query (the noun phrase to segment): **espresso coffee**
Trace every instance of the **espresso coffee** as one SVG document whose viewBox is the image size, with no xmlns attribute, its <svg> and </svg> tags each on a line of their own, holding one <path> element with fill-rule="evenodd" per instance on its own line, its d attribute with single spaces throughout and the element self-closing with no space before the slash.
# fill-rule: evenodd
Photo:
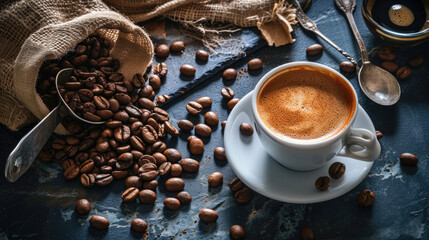
<svg viewBox="0 0 429 240">
<path fill-rule="evenodd" d="M 327 70 L 322 68 L 311 66 L 295 66 L 279 72 L 266 81 L 259 91 L 257 98 L 257 111 L 263 123 L 272 133 L 285 140 L 294 142 L 321 142 L 334 136 L 347 126 L 352 119 L 357 105 L 353 90 L 342 78 Z"/>
</svg>

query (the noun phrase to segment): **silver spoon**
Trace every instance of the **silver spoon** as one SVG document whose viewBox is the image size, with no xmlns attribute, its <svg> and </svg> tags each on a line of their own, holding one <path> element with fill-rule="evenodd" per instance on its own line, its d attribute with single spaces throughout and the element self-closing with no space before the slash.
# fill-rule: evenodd
<svg viewBox="0 0 429 240">
<path fill-rule="evenodd" d="M 335 0 L 336 5 L 344 12 L 350 25 L 357 42 L 360 49 L 362 60 L 362 66 L 358 74 L 358 78 L 360 86 L 365 95 L 373 101 L 381 105 L 389 106 L 395 104 L 399 100 L 401 93 L 400 87 L 398 81 L 392 74 L 385 70 L 372 64 L 369 60 L 367 51 L 363 41 L 359 33 L 353 17 L 353 12 L 356 5 L 356 0 Z"/>
<path fill-rule="evenodd" d="M 63 115 L 70 114 L 82 121 L 91 124 L 102 124 L 105 122 L 95 122 L 89 121 L 80 117 L 73 112 L 66 103 L 62 96 L 58 94 L 61 101 L 59 104 L 28 133 L 23 137 L 9 156 L 6 163 L 5 176 L 10 182 L 14 182 L 27 171 L 51 135 L 54 130 L 61 121 Z M 73 74 L 73 68 L 67 68 L 58 72 L 55 81 L 57 91 L 59 94 L 60 90 Z"/>
</svg>

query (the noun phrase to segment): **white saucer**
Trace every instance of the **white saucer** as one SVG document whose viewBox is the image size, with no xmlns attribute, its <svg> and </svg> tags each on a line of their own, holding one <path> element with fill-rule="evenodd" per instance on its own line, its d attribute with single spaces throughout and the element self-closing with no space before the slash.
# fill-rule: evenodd
<svg viewBox="0 0 429 240">
<path fill-rule="evenodd" d="M 251 99 L 252 91 L 242 98 L 231 112 L 228 118 L 224 133 L 224 143 L 227 157 L 229 164 L 237 176 L 250 188 L 263 195 L 276 200 L 292 203 L 311 203 L 320 202 L 332 199 L 345 194 L 356 186 L 366 177 L 372 166 L 373 162 L 360 161 L 345 157 L 334 157 L 331 161 L 321 168 L 311 171 L 302 172 L 291 170 L 282 166 L 269 156 L 261 144 L 256 131 L 251 137 L 240 135 L 239 126 L 243 121 L 254 125 L 251 107 Z M 328 169 L 331 163 L 339 161 L 346 165 L 346 171 L 343 177 L 337 180 L 332 178 L 329 190 L 322 192 L 317 190 L 314 184 L 316 179 L 321 176 L 328 176 Z M 367 129 L 375 133 L 375 129 L 371 120 L 368 115 L 360 105 L 359 107 L 357 117 L 353 126 Z"/>
</svg>

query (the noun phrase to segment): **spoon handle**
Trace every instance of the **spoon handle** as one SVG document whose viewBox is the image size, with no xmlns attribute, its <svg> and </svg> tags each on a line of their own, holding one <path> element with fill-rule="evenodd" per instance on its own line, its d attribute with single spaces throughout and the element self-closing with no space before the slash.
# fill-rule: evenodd
<svg viewBox="0 0 429 240">
<path fill-rule="evenodd" d="M 362 63 L 363 64 L 369 63 L 369 60 L 367 51 L 364 43 L 360 35 L 353 16 L 353 12 L 355 8 L 356 4 L 356 0 L 335 0 L 335 2 L 338 8 L 344 12 L 351 28 L 355 38 L 357 42 L 361 53 Z"/>
<path fill-rule="evenodd" d="M 34 161 L 38 154 L 41 150 L 48 139 L 61 120 L 60 113 L 60 104 L 55 108 L 43 119 L 28 133 L 23 137 L 9 156 L 6 163 L 5 174 L 6 179 L 11 182 L 15 182 L 21 175 L 25 173 Z"/>
</svg>

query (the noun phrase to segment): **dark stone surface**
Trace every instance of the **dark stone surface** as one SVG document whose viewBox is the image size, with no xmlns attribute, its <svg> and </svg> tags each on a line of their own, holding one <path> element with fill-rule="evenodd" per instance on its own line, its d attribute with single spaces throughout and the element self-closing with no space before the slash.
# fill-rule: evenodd
<svg viewBox="0 0 429 240">
<path fill-rule="evenodd" d="M 149 239 L 229 239 L 229 227 L 234 224 L 241 224 L 246 228 L 248 239 L 299 239 L 299 230 L 306 225 L 312 227 L 316 239 L 429 239 L 429 166 L 428 162 L 429 156 L 429 43 L 415 47 L 396 50 L 398 56 L 397 63 L 401 66 L 406 65 L 407 59 L 414 55 L 423 55 L 426 59 L 424 65 L 414 70 L 409 80 L 401 81 L 402 97 L 396 105 L 389 107 L 378 106 L 367 99 L 359 88 L 356 74 L 344 74 L 354 86 L 359 96 L 359 102 L 368 113 L 377 129 L 385 134 L 381 140 L 382 152 L 366 179 L 349 193 L 330 201 L 308 205 L 284 203 L 272 200 L 255 193 L 252 201 L 244 205 L 236 204 L 226 183 L 236 176 L 226 164 L 213 159 L 213 148 L 223 145 L 221 127 L 214 128 L 211 139 L 204 140 L 206 147 L 205 155 L 198 159 L 201 165 L 199 173 L 182 175 L 186 182 L 185 190 L 191 193 L 193 200 L 191 204 L 175 212 L 164 209 L 162 201 L 173 194 L 165 192 L 162 179 L 157 190 L 158 197 L 155 206 L 144 206 L 138 203 L 123 204 L 120 195 L 124 189 L 122 180 L 104 188 L 83 189 L 77 180 L 67 182 L 62 176 L 61 167 L 55 163 L 47 164 L 36 161 L 26 174 L 16 183 L 9 183 L 1 176 L 0 181 L 0 238 L 15 239 L 27 238 L 42 239 L 131 239 L 141 237 L 130 231 L 130 222 L 135 217 L 144 218 L 149 224 Z M 214 101 L 211 110 L 219 115 L 220 121 L 227 119 L 228 112 L 219 90 L 225 86 L 231 87 L 239 98 L 244 97 L 253 88 L 264 73 L 281 64 L 294 61 L 310 60 L 325 64 L 339 71 L 338 64 L 345 59 L 342 55 L 310 33 L 296 27 L 294 37 L 298 40 L 293 44 L 277 48 L 256 46 L 257 51 L 231 64 L 238 70 L 245 68 L 247 61 L 254 57 L 259 57 L 265 62 L 262 72 L 256 75 L 242 74 L 232 84 L 222 81 L 221 72 L 210 71 L 225 68 L 227 64 L 222 62 L 235 60 L 211 58 L 208 64 L 197 65 L 196 83 L 200 77 L 206 79 L 171 102 L 167 105 L 173 124 L 186 117 L 195 123 L 203 121 L 203 116 L 189 116 L 185 110 L 186 102 L 208 95 Z M 322 32 L 357 59 L 360 59 L 359 52 L 345 18 L 335 7 L 333 1 L 314 1 L 307 15 L 315 21 Z M 169 67 L 169 74 L 160 93 L 172 93 L 193 82 L 180 79 L 178 69 L 183 63 L 193 63 L 195 51 L 202 46 L 186 38 L 187 48 L 185 54 L 165 60 Z M 93 205 L 90 215 L 99 214 L 107 217 L 111 223 L 109 230 L 104 232 L 89 228 L 88 217 L 79 217 L 74 210 L 74 202 L 81 198 L 88 198 Z M 1 125 L 0 130 L 0 161 L 5 163 L 7 156 L 19 140 L 31 127 L 26 128 L 18 132 L 13 132 Z M 354 17 L 374 63 L 381 64 L 374 50 L 383 44 L 376 42 L 366 27 L 360 13 L 360 0 Z M 197 213 L 204 207 L 214 208 L 220 214 L 216 224 L 206 224 L 198 221 Z M 372 207 L 364 209 L 358 206 L 357 197 L 360 191 L 367 188 L 375 192 L 376 198 Z M 186 134 L 175 138 L 168 138 L 168 146 L 178 148 L 184 157 L 191 155 L 186 147 Z M 411 152 L 419 157 L 418 167 L 407 167 L 399 165 L 399 155 L 404 152 Z M 320 43 L 326 47 L 323 53 L 318 59 L 306 59 L 305 48 L 312 43 Z M 209 174 L 215 171 L 223 172 L 224 183 L 221 188 L 208 189 L 207 181 Z M 168 43 L 176 39 L 182 39 L 170 25 Z M 0 172 L 4 173 L 4 164 L 0 164 Z M 164 42 L 156 38 L 155 42 Z"/>
</svg>

